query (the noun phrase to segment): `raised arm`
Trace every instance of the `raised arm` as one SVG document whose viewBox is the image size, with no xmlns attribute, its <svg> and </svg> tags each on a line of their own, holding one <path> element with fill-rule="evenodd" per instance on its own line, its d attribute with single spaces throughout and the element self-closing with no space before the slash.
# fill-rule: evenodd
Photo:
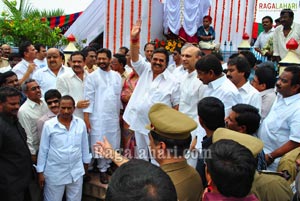
<svg viewBox="0 0 300 201">
<path fill-rule="evenodd" d="M 142 22 L 139 18 L 136 22 L 136 24 L 134 24 L 132 29 L 131 32 L 130 52 L 130 54 L 132 62 L 137 62 L 139 58 L 140 39 L 141 24 Z"/>
</svg>

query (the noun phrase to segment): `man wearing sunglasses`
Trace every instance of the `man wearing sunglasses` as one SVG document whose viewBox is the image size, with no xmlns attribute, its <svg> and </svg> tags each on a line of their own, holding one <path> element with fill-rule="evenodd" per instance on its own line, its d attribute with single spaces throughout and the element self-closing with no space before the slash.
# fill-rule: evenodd
<svg viewBox="0 0 300 201">
<path fill-rule="evenodd" d="M 41 135 L 44 123 L 48 120 L 54 117 L 58 114 L 59 110 L 59 101 L 61 97 L 61 93 L 57 90 L 55 89 L 51 89 L 47 91 L 44 96 L 45 102 L 47 103 L 48 107 L 48 112 L 38 119 L 37 124 L 37 129 L 39 140 L 41 139 Z"/>
</svg>

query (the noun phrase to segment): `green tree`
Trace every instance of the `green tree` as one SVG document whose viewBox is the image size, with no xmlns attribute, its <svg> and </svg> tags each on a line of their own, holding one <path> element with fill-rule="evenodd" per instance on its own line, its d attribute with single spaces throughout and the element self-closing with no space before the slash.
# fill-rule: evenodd
<svg viewBox="0 0 300 201">
<path fill-rule="evenodd" d="M 28 40 L 34 43 L 41 43 L 46 45 L 50 47 L 55 46 L 66 44 L 66 39 L 61 33 L 61 31 L 58 27 L 53 29 L 50 28 L 46 20 L 46 17 L 63 15 L 64 11 L 60 9 L 55 10 L 51 11 L 40 11 L 34 8 L 24 0 L 21 0 L 19 8 L 17 8 L 17 4 L 16 0 L 11 1 L 7 0 L 2 0 L 6 6 L 7 10 L 1 13 L 0 26 L 0 34 L 2 42 L 9 43 L 13 44 L 17 46 L 23 41 Z"/>
</svg>

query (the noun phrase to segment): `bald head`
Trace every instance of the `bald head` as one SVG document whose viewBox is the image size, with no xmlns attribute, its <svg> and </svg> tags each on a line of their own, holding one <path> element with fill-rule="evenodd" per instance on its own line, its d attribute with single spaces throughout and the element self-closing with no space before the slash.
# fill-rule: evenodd
<svg viewBox="0 0 300 201">
<path fill-rule="evenodd" d="M 59 70 L 61 67 L 63 63 L 62 62 L 62 58 L 58 49 L 56 48 L 50 48 L 49 50 L 48 48 L 47 55 L 47 61 L 48 67 L 52 70 Z"/>
<path fill-rule="evenodd" d="M 6 58 L 10 57 L 9 56 L 10 53 L 11 55 L 12 50 L 11 52 L 11 47 L 7 44 L 3 44 L 1 47 L 3 55 L 2 56 Z"/>
<path fill-rule="evenodd" d="M 190 44 L 184 46 L 181 51 L 181 54 L 184 68 L 188 70 L 189 73 L 193 72 L 195 69 L 195 65 L 197 61 L 201 58 L 201 52 L 199 48 L 194 46 Z"/>
</svg>

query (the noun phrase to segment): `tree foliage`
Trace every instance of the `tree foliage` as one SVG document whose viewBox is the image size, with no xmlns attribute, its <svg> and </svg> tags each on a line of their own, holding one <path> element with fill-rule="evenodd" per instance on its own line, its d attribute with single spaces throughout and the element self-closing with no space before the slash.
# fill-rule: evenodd
<svg viewBox="0 0 300 201">
<path fill-rule="evenodd" d="M 2 0 L 6 6 L 7 10 L 1 13 L 0 26 L 0 36 L 3 43 L 9 43 L 17 46 L 23 41 L 28 40 L 32 42 L 33 44 L 37 43 L 41 43 L 47 46 L 51 47 L 66 44 L 66 38 L 61 34 L 61 30 L 57 27 L 53 29 L 50 28 L 45 18 L 54 15 L 62 15 L 64 11 L 60 9 L 52 11 L 40 11 L 34 8 L 23 0 L 20 3 L 19 9 L 17 8 L 17 4 L 16 0 L 11 1 L 7 0 Z"/>
</svg>

